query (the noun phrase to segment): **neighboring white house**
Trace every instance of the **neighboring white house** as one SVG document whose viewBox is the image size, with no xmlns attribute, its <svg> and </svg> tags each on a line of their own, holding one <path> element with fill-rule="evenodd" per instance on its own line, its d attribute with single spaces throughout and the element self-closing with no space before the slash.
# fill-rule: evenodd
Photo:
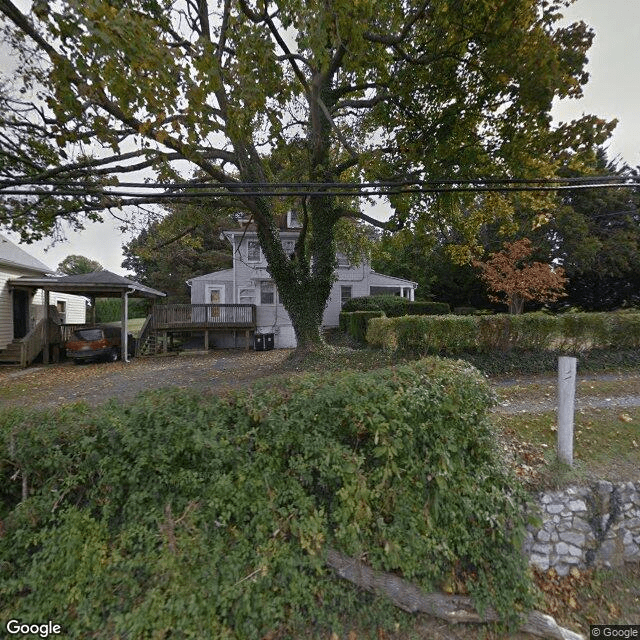
<svg viewBox="0 0 640 640">
<path fill-rule="evenodd" d="M 51 269 L 0 234 L 0 351 L 15 339 L 25 337 L 29 332 L 44 315 L 44 299 L 41 289 L 31 296 L 27 290 L 9 288 L 8 281 L 24 276 L 37 277 L 45 276 L 53 273 Z M 81 324 L 85 322 L 86 314 L 86 298 L 70 294 L 51 292 L 50 297 L 50 305 L 56 307 L 62 323 L 73 324 Z"/>
<path fill-rule="evenodd" d="M 274 333 L 275 348 L 290 348 L 296 346 L 295 334 L 288 314 L 280 302 L 278 292 L 274 282 L 267 270 L 267 263 L 260 246 L 255 229 L 223 231 L 222 236 L 230 242 L 233 252 L 233 268 L 195 277 L 189 280 L 192 304 L 255 304 L 257 308 L 257 333 Z M 368 262 L 352 266 L 344 255 L 338 253 L 336 277 L 323 317 L 323 327 L 338 327 L 340 308 L 347 299 L 374 294 L 395 294 L 412 300 L 418 283 L 374 272 Z M 293 253 L 299 230 L 290 228 L 279 231 L 286 253 Z M 218 347 L 229 347 L 234 345 L 232 336 L 216 336 Z"/>
</svg>

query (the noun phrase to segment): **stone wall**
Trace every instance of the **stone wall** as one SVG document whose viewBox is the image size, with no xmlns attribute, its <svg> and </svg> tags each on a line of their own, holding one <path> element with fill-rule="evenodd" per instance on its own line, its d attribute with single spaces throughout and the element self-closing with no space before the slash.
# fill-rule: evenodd
<svg viewBox="0 0 640 640">
<path fill-rule="evenodd" d="M 531 564 L 543 570 L 553 568 L 561 575 L 567 575 L 572 567 L 619 567 L 628 562 L 640 562 L 640 483 L 627 483 L 615 485 L 605 481 L 600 481 L 589 487 L 572 487 L 559 491 L 551 491 L 541 494 L 538 499 L 542 527 L 530 526 L 525 548 Z"/>
</svg>

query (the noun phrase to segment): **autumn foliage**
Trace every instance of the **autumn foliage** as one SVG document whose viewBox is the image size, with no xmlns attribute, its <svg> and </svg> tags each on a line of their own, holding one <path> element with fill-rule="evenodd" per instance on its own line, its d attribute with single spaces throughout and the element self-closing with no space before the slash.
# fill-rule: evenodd
<svg viewBox="0 0 640 640">
<path fill-rule="evenodd" d="M 551 302 L 565 296 L 564 287 L 567 281 L 562 268 L 539 262 L 529 261 L 534 249 L 529 238 L 523 238 L 512 243 L 505 243 L 503 250 L 492 254 L 486 262 L 474 261 L 474 266 L 482 270 L 481 276 L 490 291 L 490 299 L 496 302 L 504 302 L 508 305 L 510 314 L 522 314 L 525 301 Z"/>
</svg>

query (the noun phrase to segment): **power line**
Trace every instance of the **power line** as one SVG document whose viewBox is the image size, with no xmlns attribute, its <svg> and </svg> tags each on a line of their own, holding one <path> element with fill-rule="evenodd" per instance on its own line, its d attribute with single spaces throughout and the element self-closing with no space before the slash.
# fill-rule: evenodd
<svg viewBox="0 0 640 640">
<path fill-rule="evenodd" d="M 119 191 L 115 186 L 109 189 L 81 188 L 76 189 L 14 188 L 10 190 L 0 189 L 0 196 L 95 197 L 105 197 L 128 200 L 132 199 L 149 200 L 172 200 L 206 198 L 251 197 L 323 197 L 332 196 L 359 197 L 401 195 L 423 195 L 443 193 L 522 192 L 543 192 L 594 189 L 627 188 L 636 189 L 640 188 L 639 183 L 598 183 L 594 184 L 550 185 L 528 185 L 489 186 L 481 185 L 469 186 L 386 188 L 373 188 L 365 190 L 338 190 L 334 189 L 318 190 L 311 190 L 273 189 L 255 189 L 250 190 L 234 187 L 232 191 L 222 189 L 193 192 L 173 191 L 158 193 L 151 193 L 139 191 Z"/>
<path fill-rule="evenodd" d="M 408 178 L 403 180 L 366 182 L 280 182 L 276 183 L 244 182 L 239 181 L 223 183 L 209 181 L 168 183 L 158 182 L 119 182 L 113 185 L 103 185 L 112 188 L 130 188 L 184 190 L 213 188 L 230 189 L 266 189 L 270 190 L 283 189 L 305 189 L 318 187 L 360 190 L 370 188 L 397 188 L 413 186 L 428 187 L 463 185 L 553 185 L 613 183 L 623 185 L 628 184 L 635 185 L 639 184 L 638 179 L 620 176 L 604 176 L 539 178 L 469 178 L 426 180 Z M 71 179 L 61 180 L 30 180 L 26 178 L 0 181 L 0 190 L 11 188 L 25 187 L 29 185 L 35 187 L 67 187 L 71 188 L 93 186 L 99 187 L 99 184 L 91 185 L 84 182 Z"/>
</svg>

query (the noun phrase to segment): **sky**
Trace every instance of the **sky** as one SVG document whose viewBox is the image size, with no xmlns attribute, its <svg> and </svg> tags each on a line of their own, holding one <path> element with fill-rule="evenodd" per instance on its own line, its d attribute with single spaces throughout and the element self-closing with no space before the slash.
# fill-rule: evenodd
<svg viewBox="0 0 640 640">
<path fill-rule="evenodd" d="M 640 38 L 640 0 L 578 0 L 564 12 L 567 22 L 583 20 L 595 30 L 595 41 L 588 54 L 589 62 L 587 67 L 590 77 L 582 99 L 565 101 L 554 104 L 553 115 L 557 121 L 568 121 L 586 114 L 594 114 L 607 120 L 616 118 L 619 122 L 608 145 L 610 159 L 617 157 L 634 167 L 640 165 L 640 83 L 635 59 Z M 103 224 L 89 224 L 83 232 L 67 232 L 67 241 L 52 245 L 51 241 L 46 240 L 28 245 L 22 245 L 24 249 L 53 269 L 69 254 L 84 255 L 100 262 L 104 268 L 123 275 L 127 272 L 122 267 L 122 245 L 130 240 L 130 236 L 118 230 L 119 222 L 107 217 Z M 6 233 L 15 242 L 17 237 Z"/>
</svg>

